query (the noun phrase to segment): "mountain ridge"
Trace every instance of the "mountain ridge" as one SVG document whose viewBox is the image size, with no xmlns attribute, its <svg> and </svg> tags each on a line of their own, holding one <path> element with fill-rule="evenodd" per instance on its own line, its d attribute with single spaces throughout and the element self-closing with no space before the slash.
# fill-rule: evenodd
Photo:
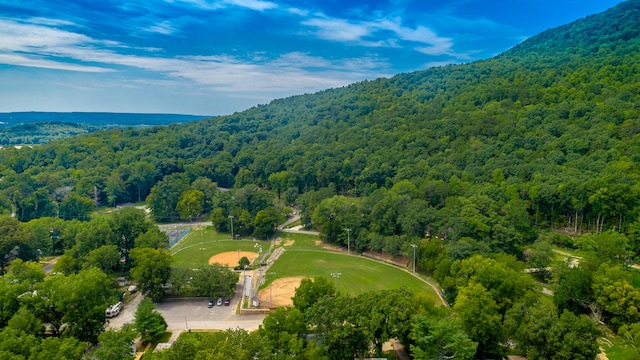
<svg viewBox="0 0 640 360">
<path fill-rule="evenodd" d="M 640 25 L 640 0 L 631 0 L 606 11 L 545 32 L 494 58 L 461 65 L 452 65 L 358 83 L 340 88 L 275 100 L 231 115 L 161 128 L 116 130 L 95 133 L 18 152 L 12 151 L 0 153 L 3 173 L 33 173 L 62 162 L 65 169 L 79 169 L 90 179 L 105 179 L 105 173 L 119 176 L 127 187 L 129 162 L 149 163 L 156 170 L 155 181 L 179 175 L 191 180 L 204 176 L 223 187 L 242 187 L 251 183 L 263 188 L 273 188 L 273 174 L 288 174 L 287 186 L 296 195 L 331 187 L 335 193 L 353 196 L 368 196 L 380 189 L 389 189 L 407 180 L 428 194 L 428 187 L 458 181 L 477 185 L 503 178 L 523 200 L 537 205 L 527 210 L 532 213 L 549 212 L 547 216 L 561 223 L 561 217 L 576 211 L 594 216 L 600 209 L 589 197 L 606 183 L 633 182 L 639 175 L 640 149 L 633 138 L 640 133 L 640 55 L 637 44 L 640 38 L 628 38 Z M 635 216 L 635 203 L 629 203 L 624 210 L 619 207 L 607 217 Z M 137 196 L 130 190 L 116 195 L 117 202 L 125 202 Z M 575 181 L 579 183 L 573 194 L 563 193 L 557 189 Z M 619 173 L 615 179 L 604 179 L 608 171 L 616 166 Z M 604 39 L 596 29 L 619 29 Z M 567 33 L 576 46 L 562 46 Z M 622 195 L 617 191 L 608 200 L 622 202 Z M 555 57 L 553 50 L 541 53 L 538 49 L 565 49 Z M 550 195 L 540 196 L 540 188 L 548 189 Z M 618 184 L 629 193 L 636 191 L 623 184 Z M 552 47 L 547 43 L 552 41 L 561 41 Z M 107 192 L 102 184 L 98 191 Z M 562 197 L 575 198 L 575 203 Z"/>
</svg>

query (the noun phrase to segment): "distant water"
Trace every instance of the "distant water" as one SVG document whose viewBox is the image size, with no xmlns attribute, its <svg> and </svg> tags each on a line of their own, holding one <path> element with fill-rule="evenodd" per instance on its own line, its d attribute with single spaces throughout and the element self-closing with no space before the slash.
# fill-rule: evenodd
<svg viewBox="0 0 640 360">
<path fill-rule="evenodd" d="M 175 114 L 156 114 L 122 113 L 89 112 L 13 112 L 9 113 L 0 113 L 0 127 L 8 127 L 33 123 L 47 123 L 56 122 L 84 124 L 103 127 L 106 126 L 130 126 L 134 127 L 147 126 L 162 126 L 169 125 L 173 123 L 185 123 L 199 120 L 209 117 L 207 116 Z"/>
</svg>

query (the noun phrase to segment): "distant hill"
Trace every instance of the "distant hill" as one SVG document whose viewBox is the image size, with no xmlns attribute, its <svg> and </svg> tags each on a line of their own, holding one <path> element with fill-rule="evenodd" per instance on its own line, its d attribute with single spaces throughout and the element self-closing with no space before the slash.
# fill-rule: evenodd
<svg viewBox="0 0 640 360">
<path fill-rule="evenodd" d="M 164 126 L 174 123 L 180 124 L 203 119 L 205 116 L 170 114 L 107 113 L 101 112 L 71 112 L 67 113 L 57 112 L 12 112 L 10 113 L 0 113 L 0 145 L 42 144 L 54 140 L 58 140 L 77 135 L 113 128 L 125 128 L 129 127 L 138 128 L 156 126 Z"/>
</svg>

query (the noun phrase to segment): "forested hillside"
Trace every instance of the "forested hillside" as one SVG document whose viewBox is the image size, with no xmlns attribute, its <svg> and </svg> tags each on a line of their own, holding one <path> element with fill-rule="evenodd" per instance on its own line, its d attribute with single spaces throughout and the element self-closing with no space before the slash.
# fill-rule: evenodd
<svg viewBox="0 0 640 360">
<path fill-rule="evenodd" d="M 639 207 L 640 115 L 640 1 L 627 1 L 608 11 L 540 34 L 493 59 L 461 65 L 452 65 L 280 100 L 232 115 L 188 124 L 146 129 L 109 130 L 29 148 L 0 151 L 0 203 L 4 213 L 15 212 L 22 221 L 55 214 L 71 192 L 103 206 L 147 199 L 156 219 L 164 221 L 178 218 L 177 202 L 184 191 L 196 189 L 193 181 L 215 182 L 218 186 L 242 190 L 248 205 L 243 208 L 254 217 L 261 208 L 251 203 L 251 194 L 269 189 L 286 204 L 300 204 L 306 224 L 314 223 L 330 240 L 345 243 L 343 227 L 351 227 L 359 248 L 383 249 L 397 253 L 405 239 L 430 234 L 446 237 L 453 244 L 463 238 L 477 247 L 510 252 L 536 238 L 535 229 L 564 227 L 574 231 L 622 229 L 635 239 Z M 218 209 L 224 217 L 243 205 L 220 200 L 214 204 L 212 193 L 204 210 Z"/>
</svg>

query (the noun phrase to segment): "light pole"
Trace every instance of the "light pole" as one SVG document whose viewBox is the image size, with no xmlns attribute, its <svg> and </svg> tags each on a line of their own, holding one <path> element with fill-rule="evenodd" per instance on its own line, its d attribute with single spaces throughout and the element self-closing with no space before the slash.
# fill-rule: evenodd
<svg viewBox="0 0 640 360">
<path fill-rule="evenodd" d="M 228 218 L 230 219 L 231 227 L 231 237 L 233 240 L 233 220 L 234 216 L 233 215 L 229 215 Z"/>
<path fill-rule="evenodd" d="M 273 306 L 272 299 L 272 289 L 273 279 L 270 284 L 270 304 L 271 308 Z M 274 275 L 277 273 L 273 272 L 269 272 L 268 274 L 270 275 Z"/>
<path fill-rule="evenodd" d="M 334 273 L 331 273 L 331 275 L 334 279 L 334 288 L 338 289 L 337 288 L 337 277 L 338 279 L 341 275 L 341 273 L 337 273 L 338 272 Z"/>
<path fill-rule="evenodd" d="M 203 258 L 204 254 L 203 256 L 204 253 L 203 252 L 207 249 L 203 247 L 199 248 L 199 249 L 201 252 L 201 261 L 203 264 L 204 266 L 204 256 Z"/>
<path fill-rule="evenodd" d="M 348 235 L 348 255 L 350 255 L 350 233 L 351 229 L 350 228 L 346 228 L 343 230 L 347 231 Z"/>
<path fill-rule="evenodd" d="M 413 244 L 410 244 L 413 249 L 413 273 L 415 273 L 416 261 L 416 249 L 417 245 Z"/>
</svg>

